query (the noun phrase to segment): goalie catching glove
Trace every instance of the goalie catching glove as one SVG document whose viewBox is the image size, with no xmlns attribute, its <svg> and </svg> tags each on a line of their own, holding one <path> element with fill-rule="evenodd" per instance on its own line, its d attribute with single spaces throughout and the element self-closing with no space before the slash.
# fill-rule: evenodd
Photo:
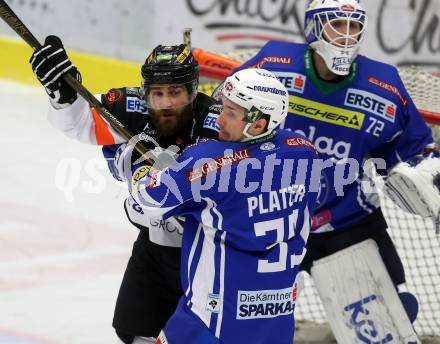
<svg viewBox="0 0 440 344">
<path fill-rule="evenodd" d="M 391 170 L 386 180 L 384 190 L 387 196 L 393 200 L 399 207 L 411 213 L 419 215 L 423 217 L 432 217 L 438 224 L 440 220 L 440 158 L 429 158 L 423 160 L 414 167 L 404 162 L 398 164 Z"/>
<path fill-rule="evenodd" d="M 50 98 L 51 105 L 57 109 L 66 107 L 77 99 L 77 93 L 62 77 L 68 73 L 72 75 L 81 83 L 81 76 L 77 69 L 69 59 L 61 41 L 59 37 L 55 36 L 46 37 L 44 46 L 34 52 L 30 59 L 30 63 L 33 71 L 36 76 L 45 89 Z"/>
</svg>

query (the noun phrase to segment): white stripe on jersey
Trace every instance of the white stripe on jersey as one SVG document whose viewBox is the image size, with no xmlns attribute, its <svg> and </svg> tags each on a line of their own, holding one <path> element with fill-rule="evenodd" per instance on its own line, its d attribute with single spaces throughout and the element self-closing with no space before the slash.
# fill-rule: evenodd
<svg viewBox="0 0 440 344">
<path fill-rule="evenodd" d="M 205 324 L 209 328 L 212 313 L 207 308 L 208 299 L 213 290 L 215 274 L 215 248 L 214 239 L 216 231 L 213 227 L 214 220 L 210 210 L 216 205 L 211 199 L 206 199 L 207 205 L 201 214 L 202 225 L 204 233 L 204 239 L 201 252 L 194 276 L 191 282 L 192 294 L 191 301 L 192 305 L 191 309 Z"/>
<path fill-rule="evenodd" d="M 223 232 L 221 236 L 220 247 L 220 274 L 219 279 L 220 283 L 219 288 L 219 298 L 222 302 L 220 304 L 219 314 L 218 315 L 216 328 L 215 335 L 218 339 L 220 336 L 222 321 L 223 308 L 224 292 L 224 288 L 225 266 L 225 255 L 226 253 L 225 248 L 225 244 L 226 232 Z M 223 218 L 221 213 L 215 208 L 213 210 L 217 215 L 219 220 L 218 223 L 218 229 L 222 231 L 223 230 L 222 226 Z"/>
<path fill-rule="evenodd" d="M 202 228 L 202 224 L 199 224 L 190 252 L 188 260 L 187 272 L 188 286 L 187 291 L 186 289 L 185 294 L 187 297 L 189 293 L 191 288 L 190 277 L 190 270 L 194 256 L 195 251 L 197 246 Z M 190 301 L 189 300 L 187 305 L 189 306 Z"/>
<path fill-rule="evenodd" d="M 303 225 L 301 229 L 300 235 L 303 239 L 306 244 L 310 233 L 310 214 L 308 206 L 306 206 L 304 213 L 304 218 Z"/>
</svg>

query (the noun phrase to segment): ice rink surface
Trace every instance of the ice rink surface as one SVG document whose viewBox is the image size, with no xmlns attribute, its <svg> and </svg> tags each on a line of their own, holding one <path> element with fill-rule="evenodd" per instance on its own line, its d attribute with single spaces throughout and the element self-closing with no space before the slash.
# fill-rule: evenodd
<svg viewBox="0 0 440 344">
<path fill-rule="evenodd" d="M 116 339 L 111 324 L 114 306 L 118 290 L 137 230 L 126 220 L 122 204 L 127 192 L 123 185 L 112 180 L 106 166 L 99 147 L 88 146 L 69 139 L 52 127 L 47 120 L 48 98 L 42 89 L 0 80 L 0 238 L 0 344 L 24 344 L 115 343 Z"/>
</svg>

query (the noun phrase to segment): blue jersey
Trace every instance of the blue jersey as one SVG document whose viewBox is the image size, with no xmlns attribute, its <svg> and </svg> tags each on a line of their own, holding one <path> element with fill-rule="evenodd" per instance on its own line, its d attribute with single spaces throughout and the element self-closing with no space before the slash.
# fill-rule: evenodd
<svg viewBox="0 0 440 344">
<path fill-rule="evenodd" d="M 254 142 L 223 142 L 207 140 L 185 149 L 175 165 L 157 173 L 145 166 L 133 168 L 132 194 L 144 210 L 164 217 L 175 216 L 185 216 L 185 225 L 182 243 L 181 277 L 184 295 L 175 314 L 168 323 L 164 331 L 169 343 L 196 343 L 194 333 L 208 332 L 223 343 L 274 343 L 292 343 L 294 331 L 293 315 L 295 300 L 295 282 L 300 263 L 305 254 L 305 244 L 309 235 L 311 215 L 314 210 L 319 187 L 319 177 L 311 184 L 312 167 L 317 155 L 315 147 L 303 137 L 288 131 L 281 130 Z M 174 319 L 184 319 L 189 314 L 197 320 L 181 322 Z M 202 324 L 200 331 L 192 329 L 190 324 Z M 181 328 L 174 328 L 175 323 L 180 324 Z"/>
<path fill-rule="evenodd" d="M 328 159 L 330 166 L 323 171 L 321 192 L 318 198 L 318 206 L 312 220 L 312 232 L 324 232 L 355 224 L 380 207 L 378 194 L 371 186 L 370 180 L 364 167 L 365 158 L 381 158 L 382 163 L 378 165 L 378 172 L 384 174 L 400 161 L 406 161 L 421 153 L 426 148 L 433 149 L 433 141 L 430 129 L 424 122 L 407 92 L 395 67 L 372 60 L 360 55 L 352 66 L 351 74 L 336 83 L 324 81 L 318 78 L 312 63 L 312 51 L 307 45 L 281 42 L 268 42 L 257 55 L 238 69 L 256 66 L 272 71 L 287 88 L 290 96 L 289 113 L 284 124 L 284 128 L 304 135 L 316 146 L 323 159 Z M 348 160 L 359 166 L 359 175 L 354 181 L 344 186 L 342 194 L 335 180 L 335 170 L 338 162 Z"/>
</svg>

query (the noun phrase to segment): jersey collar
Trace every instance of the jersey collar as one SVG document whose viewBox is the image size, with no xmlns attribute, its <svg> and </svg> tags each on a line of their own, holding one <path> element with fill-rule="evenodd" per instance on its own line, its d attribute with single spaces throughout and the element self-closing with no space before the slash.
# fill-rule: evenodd
<svg viewBox="0 0 440 344">
<path fill-rule="evenodd" d="M 336 92 L 346 87 L 353 81 L 357 74 L 358 69 L 358 65 L 355 60 L 352 64 L 350 74 L 338 82 L 331 82 L 323 80 L 319 78 L 314 67 L 313 62 L 312 56 L 313 50 L 309 47 L 305 52 L 304 59 L 304 63 L 307 76 L 315 87 L 321 92 L 325 94 L 328 94 Z"/>
<path fill-rule="evenodd" d="M 268 134 L 264 136 L 257 139 L 252 139 L 244 141 L 243 142 L 247 144 L 255 144 L 259 143 L 272 139 L 278 134 L 276 130 L 273 130 Z"/>
</svg>

